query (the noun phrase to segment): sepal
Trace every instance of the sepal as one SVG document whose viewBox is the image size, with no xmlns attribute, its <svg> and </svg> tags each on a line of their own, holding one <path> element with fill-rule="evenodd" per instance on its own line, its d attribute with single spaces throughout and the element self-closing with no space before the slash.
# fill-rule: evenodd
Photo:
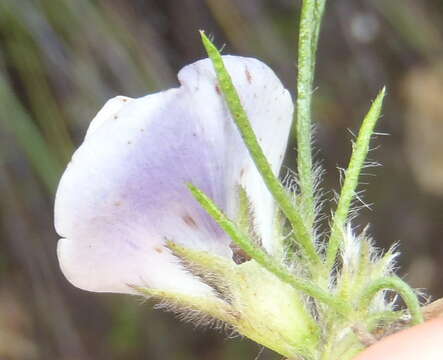
<svg viewBox="0 0 443 360">
<path fill-rule="evenodd" d="M 166 244 L 174 255 L 178 257 L 189 271 L 202 279 L 205 283 L 213 288 L 220 298 L 223 310 L 220 318 L 209 306 L 210 315 L 228 323 L 239 333 L 285 356 L 292 357 L 302 354 L 308 358 L 313 356 L 317 348 L 320 334 L 320 330 L 313 317 L 304 297 L 291 286 L 285 283 L 261 266 L 254 260 L 247 261 L 239 265 L 227 259 L 206 252 L 185 248 L 170 241 Z M 199 298 L 186 297 L 186 300 L 197 302 L 190 305 L 198 308 L 204 313 L 208 307 L 207 303 Z M 179 298 L 182 303 L 184 298 Z"/>
</svg>

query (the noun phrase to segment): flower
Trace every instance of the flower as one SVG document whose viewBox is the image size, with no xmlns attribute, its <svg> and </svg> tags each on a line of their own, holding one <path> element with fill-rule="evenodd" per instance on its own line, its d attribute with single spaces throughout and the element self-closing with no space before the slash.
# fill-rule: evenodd
<svg viewBox="0 0 443 360">
<path fill-rule="evenodd" d="M 229 217 L 236 218 L 239 211 L 238 186 L 242 187 L 247 193 L 253 209 L 255 230 L 266 250 L 273 253 L 273 228 L 275 205 L 252 161 L 226 106 L 209 59 L 203 59 L 183 68 L 178 75 L 180 87 L 134 99 L 118 96 L 108 101 L 91 122 L 84 141 L 75 153 L 60 182 L 55 200 L 55 228 L 62 238 L 58 244 L 58 256 L 62 272 L 73 285 L 86 290 L 100 292 L 135 293 L 134 286 L 163 289 L 196 295 L 214 295 L 212 288 L 188 272 L 165 245 L 167 239 L 190 249 L 206 251 L 228 259 L 232 258 L 230 240 L 200 206 L 189 191 L 185 183 L 192 182 L 208 194 Z M 269 67 L 255 59 L 225 55 L 223 58 L 259 141 L 274 171 L 279 172 L 285 150 L 293 112 L 293 106 L 290 95 Z"/>
<path fill-rule="evenodd" d="M 253 260 L 238 264 L 230 239 L 200 205 L 188 188 L 189 182 L 198 187 L 229 217 L 241 225 L 246 220 L 247 231 L 272 255 L 281 256 L 280 238 L 274 233 L 281 225 L 276 219 L 276 206 L 252 160 L 226 105 L 210 60 L 204 59 L 185 67 L 177 74 L 181 87 L 135 99 L 117 97 L 108 101 L 91 123 L 83 143 L 75 153 L 60 182 L 55 200 L 55 228 L 62 238 L 58 244 L 58 257 L 63 274 L 75 286 L 89 291 L 137 294 L 159 298 L 172 310 L 204 315 L 198 322 L 205 321 L 206 315 L 224 322 L 240 333 L 288 357 L 315 353 L 319 339 L 319 329 L 303 296 Z M 260 144 L 274 172 L 278 173 L 284 156 L 293 113 L 293 105 L 290 95 L 269 67 L 255 59 L 224 55 L 223 60 Z"/>
</svg>

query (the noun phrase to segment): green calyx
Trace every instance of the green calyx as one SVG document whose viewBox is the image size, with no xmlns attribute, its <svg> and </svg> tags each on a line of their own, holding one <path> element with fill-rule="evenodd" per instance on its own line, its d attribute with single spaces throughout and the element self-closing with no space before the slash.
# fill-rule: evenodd
<svg viewBox="0 0 443 360">
<path fill-rule="evenodd" d="M 238 278 L 233 287 L 234 298 L 233 302 L 243 316 L 240 320 L 238 326 L 239 332 L 261 344 L 280 353 L 285 356 L 293 358 L 300 354 L 308 358 L 315 358 L 320 338 L 320 328 L 313 318 L 304 300 L 303 295 L 288 284 L 283 282 L 252 259 L 238 266 L 237 274 Z"/>
<path fill-rule="evenodd" d="M 320 330 L 307 307 L 302 294 L 289 285 L 283 282 L 253 260 L 236 265 L 232 260 L 224 258 L 202 251 L 191 250 L 169 241 L 167 245 L 174 255 L 180 259 L 186 269 L 210 286 L 215 291 L 213 296 L 199 297 L 178 293 L 146 288 L 137 288 L 138 292 L 145 296 L 160 300 L 163 308 L 177 312 L 185 319 L 200 318 L 199 322 L 210 324 L 209 318 L 222 321 L 240 334 L 249 338 L 287 357 L 292 357 L 303 355 L 313 359 L 318 345 Z"/>
</svg>

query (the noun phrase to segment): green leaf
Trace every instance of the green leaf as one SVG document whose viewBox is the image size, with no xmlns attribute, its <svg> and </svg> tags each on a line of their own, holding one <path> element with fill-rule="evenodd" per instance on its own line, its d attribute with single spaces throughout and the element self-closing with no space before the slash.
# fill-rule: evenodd
<svg viewBox="0 0 443 360">
<path fill-rule="evenodd" d="M 327 251 L 326 261 L 328 269 L 332 268 L 335 262 L 337 253 L 341 247 L 343 242 L 343 237 L 342 233 L 349 215 L 350 208 L 353 200 L 355 198 L 360 174 L 366 160 L 369 149 L 370 141 L 373 134 L 375 126 L 381 114 L 383 100 L 385 95 L 385 87 L 380 92 L 371 106 L 369 111 L 364 119 L 357 138 L 356 142 L 353 147 L 351 158 L 347 169 L 345 173 L 345 177 L 336 209 L 333 218 Z"/>
<path fill-rule="evenodd" d="M 201 35 L 203 43 L 209 56 L 212 61 L 217 77 L 218 81 L 228 107 L 235 122 L 254 162 L 266 185 L 280 208 L 285 214 L 292 226 L 298 243 L 301 248 L 313 264 L 320 266 L 321 262 L 319 255 L 316 251 L 312 237 L 312 231 L 306 228 L 301 215 L 293 205 L 293 201 L 279 180 L 274 174 L 270 165 L 258 142 L 246 113 L 241 103 L 237 92 L 234 86 L 231 78 L 224 65 L 223 60 L 218 50 L 201 30 Z"/>
</svg>

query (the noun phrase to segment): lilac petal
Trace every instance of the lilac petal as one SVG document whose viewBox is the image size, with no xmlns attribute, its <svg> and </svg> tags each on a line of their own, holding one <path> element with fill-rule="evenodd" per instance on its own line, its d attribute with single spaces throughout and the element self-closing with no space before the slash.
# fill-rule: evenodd
<svg viewBox="0 0 443 360">
<path fill-rule="evenodd" d="M 129 102 L 130 102 L 134 99 L 128 97 L 122 96 L 117 96 L 107 101 L 103 107 L 97 114 L 91 122 L 87 130 L 85 137 L 85 139 L 97 129 L 102 125 L 106 123 L 110 119 L 117 115 L 121 108 Z"/>
<path fill-rule="evenodd" d="M 256 59 L 231 56 L 224 56 L 223 60 L 231 76 L 255 133 L 275 174 L 278 175 L 286 149 L 294 110 L 290 94 L 282 85 L 280 81 L 269 67 Z M 224 189 L 226 201 L 224 209 L 229 217 L 236 218 L 239 206 L 237 192 L 238 185 L 242 186 L 248 194 L 253 206 L 256 231 L 260 237 L 265 248 L 271 253 L 273 252 L 273 240 L 275 212 L 275 205 L 272 197 L 266 187 L 253 162 L 225 105 L 216 99 L 206 110 L 210 111 L 215 107 L 225 121 L 224 130 L 224 154 L 225 160 L 223 173 L 224 177 Z M 203 96 L 211 93 L 211 86 L 215 89 L 214 97 L 220 96 L 216 83 L 214 71 L 210 60 L 202 60 L 188 66 L 181 70 L 178 75 L 180 82 L 190 90 L 196 102 Z"/>
<path fill-rule="evenodd" d="M 271 239 L 274 205 L 250 158 L 218 90 L 211 63 L 206 59 L 185 67 L 178 75 L 182 87 L 135 99 L 118 97 L 108 102 L 91 124 L 84 142 L 75 153 L 60 182 L 55 202 L 55 223 L 57 232 L 64 238 L 59 241 L 58 256 L 64 274 L 75 286 L 92 291 L 132 293 L 132 289 L 127 285 L 146 286 L 195 294 L 212 294 L 210 288 L 186 272 L 164 245 L 166 238 L 188 247 L 207 251 L 230 258 L 229 239 L 193 198 L 186 186 L 186 182 L 191 182 L 203 190 L 230 216 L 235 217 L 238 206 L 236 187 L 242 183 L 255 206 L 257 226 L 268 248 L 272 247 Z M 233 78 L 254 128 L 275 171 L 279 170 L 286 143 L 293 110 L 290 96 L 270 69 L 257 60 L 228 56 L 224 56 L 226 65 Z"/>
</svg>

